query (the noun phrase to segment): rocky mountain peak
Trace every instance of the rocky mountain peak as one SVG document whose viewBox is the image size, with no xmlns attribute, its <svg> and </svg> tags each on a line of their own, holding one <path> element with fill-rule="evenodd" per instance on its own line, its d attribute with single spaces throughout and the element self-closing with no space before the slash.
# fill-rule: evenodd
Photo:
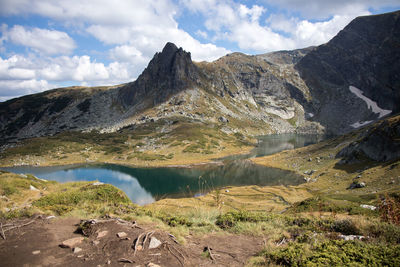
<svg viewBox="0 0 400 267">
<path fill-rule="evenodd" d="M 194 64 L 191 59 L 191 54 L 185 51 L 181 48 L 177 48 L 175 44 L 168 42 L 163 49 L 162 52 L 156 53 L 147 67 L 135 82 L 129 84 L 121 88 L 119 94 L 119 98 L 125 107 L 129 107 L 140 102 L 142 97 L 146 97 L 146 100 L 152 99 L 150 105 L 154 105 L 162 102 L 166 100 L 171 96 L 183 90 L 188 88 L 198 80 L 199 74 L 197 67 Z"/>
<path fill-rule="evenodd" d="M 168 42 L 167 42 L 162 51 L 161 54 L 166 55 L 172 55 L 176 53 L 179 49 L 178 48 L 174 43 Z"/>
</svg>

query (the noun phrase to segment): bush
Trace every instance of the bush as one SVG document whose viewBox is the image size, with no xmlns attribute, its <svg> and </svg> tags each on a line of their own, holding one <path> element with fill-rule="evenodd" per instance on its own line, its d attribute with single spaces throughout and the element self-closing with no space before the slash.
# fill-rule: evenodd
<svg viewBox="0 0 400 267">
<path fill-rule="evenodd" d="M 174 227 L 179 225 L 188 226 L 188 227 L 192 226 L 193 223 L 189 221 L 189 220 L 184 217 L 178 216 L 162 216 L 159 218 L 170 226 Z"/>
<path fill-rule="evenodd" d="M 381 244 L 369 244 L 358 241 L 328 240 L 312 246 L 308 244 L 302 244 L 294 242 L 289 243 L 286 248 L 263 252 L 263 254 L 269 263 L 274 263 L 279 265 L 292 266 L 377 266 L 400 266 L 400 245 L 392 246 L 388 246 Z"/>
<path fill-rule="evenodd" d="M 352 220 L 345 219 L 345 220 L 334 221 L 331 227 L 333 231 L 343 233 L 341 234 L 348 235 L 358 235 L 360 234 L 360 230 L 357 227 Z"/>
<path fill-rule="evenodd" d="M 258 222 L 267 221 L 271 220 L 273 216 L 272 214 L 268 215 L 263 213 L 250 212 L 246 211 L 232 211 L 234 212 L 229 212 L 225 214 L 217 216 L 216 225 L 217 225 L 221 228 L 225 229 L 226 228 L 230 228 L 235 226 L 237 222 Z"/>
<path fill-rule="evenodd" d="M 377 223 L 371 224 L 366 228 L 366 235 L 367 235 L 371 237 L 379 239 L 380 241 L 395 244 L 400 244 L 400 227 L 397 225 L 389 223 L 381 222 Z"/>
</svg>

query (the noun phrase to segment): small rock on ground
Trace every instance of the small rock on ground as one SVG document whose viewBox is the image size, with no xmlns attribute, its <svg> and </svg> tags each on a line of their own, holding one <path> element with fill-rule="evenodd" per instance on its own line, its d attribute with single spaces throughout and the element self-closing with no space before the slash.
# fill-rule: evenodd
<svg viewBox="0 0 400 267">
<path fill-rule="evenodd" d="M 33 255 L 37 255 L 41 253 L 41 251 L 40 250 L 36 250 L 32 252 Z"/>
<path fill-rule="evenodd" d="M 360 207 L 372 210 L 376 210 L 378 208 L 375 206 L 371 205 L 361 204 Z"/>
<path fill-rule="evenodd" d="M 78 253 L 82 251 L 82 249 L 78 247 L 75 247 L 73 250 L 74 253 Z"/>
<path fill-rule="evenodd" d="M 30 185 L 30 190 L 35 191 L 39 191 L 39 189 L 38 189 L 32 185 Z"/>
<path fill-rule="evenodd" d="M 123 238 L 127 236 L 128 235 L 124 232 L 121 232 L 117 233 L 117 235 L 119 238 Z"/>
<path fill-rule="evenodd" d="M 161 241 L 154 237 L 151 237 L 149 247 L 149 249 L 157 248 L 158 247 L 162 244 Z"/>
<path fill-rule="evenodd" d="M 346 241 L 361 240 L 365 239 L 365 237 L 360 235 L 339 235 L 339 238 L 342 239 Z"/>
<path fill-rule="evenodd" d="M 60 247 L 67 248 L 72 248 L 81 243 L 84 239 L 84 237 L 74 237 L 76 238 L 72 238 L 64 241 L 60 244 Z"/>
</svg>

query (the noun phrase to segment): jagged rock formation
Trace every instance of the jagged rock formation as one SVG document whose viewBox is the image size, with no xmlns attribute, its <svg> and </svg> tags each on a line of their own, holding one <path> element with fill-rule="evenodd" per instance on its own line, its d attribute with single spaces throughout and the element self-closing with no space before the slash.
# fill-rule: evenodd
<svg viewBox="0 0 400 267">
<path fill-rule="evenodd" d="M 212 62 L 193 63 L 189 53 L 168 42 L 161 53 L 157 53 L 137 80 L 127 84 L 111 87 L 84 88 L 80 87 L 57 89 L 0 103 L 0 136 L 3 144 L 11 141 L 38 136 L 52 135 L 65 130 L 113 132 L 126 127 L 134 129 L 136 125 L 162 121 L 166 122 L 163 132 L 175 121 L 183 120 L 215 127 L 226 133 L 240 133 L 246 135 L 253 135 L 288 132 L 315 133 L 325 132 L 339 134 L 352 130 L 389 113 L 394 114 L 400 110 L 400 11 L 381 15 L 357 18 L 328 43 L 320 46 L 290 51 L 282 51 L 253 56 L 236 53 L 230 54 Z"/>
<path fill-rule="evenodd" d="M 141 104 L 142 109 L 145 107 L 151 107 L 164 102 L 174 95 L 184 90 L 193 86 L 199 78 L 199 72 L 195 64 L 192 62 L 190 53 L 186 52 L 181 48 L 178 49 L 175 44 L 167 43 L 161 53 L 156 53 L 148 66 L 138 78 L 135 82 L 130 83 L 120 88 L 118 96 L 124 107 L 127 108 Z"/>
</svg>

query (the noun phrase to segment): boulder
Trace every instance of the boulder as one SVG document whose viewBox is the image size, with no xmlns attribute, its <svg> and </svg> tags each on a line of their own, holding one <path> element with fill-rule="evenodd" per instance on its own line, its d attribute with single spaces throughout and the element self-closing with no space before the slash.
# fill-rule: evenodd
<svg viewBox="0 0 400 267">
<path fill-rule="evenodd" d="M 221 122 L 223 123 L 227 123 L 230 121 L 228 119 L 223 116 L 221 116 L 217 119 Z"/>
<path fill-rule="evenodd" d="M 354 182 L 346 189 L 353 189 L 362 188 L 366 186 L 367 185 L 363 182 Z"/>
</svg>

